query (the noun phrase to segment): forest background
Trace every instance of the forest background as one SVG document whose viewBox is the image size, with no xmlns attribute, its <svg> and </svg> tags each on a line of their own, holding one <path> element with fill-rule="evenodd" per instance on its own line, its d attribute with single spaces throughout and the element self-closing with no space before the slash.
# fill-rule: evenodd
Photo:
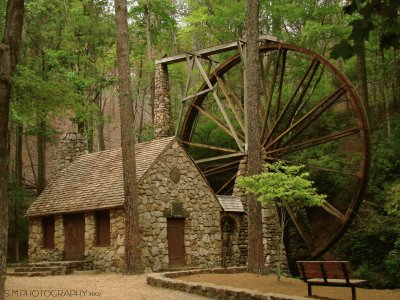
<svg viewBox="0 0 400 300">
<path fill-rule="evenodd" d="M 344 11 L 345 1 L 289 0 L 261 0 L 260 17 L 260 34 L 271 34 L 286 42 L 302 46 L 327 57 L 346 74 L 364 100 L 369 117 L 372 137 L 372 163 L 367 194 L 356 219 L 350 229 L 332 251 L 337 259 L 349 259 L 360 277 L 368 279 L 370 286 L 385 288 L 399 287 L 400 277 L 400 144 L 400 69 L 399 30 L 399 4 L 394 1 L 357 1 L 359 6 L 349 5 Z M 16 74 L 13 78 L 14 89 L 11 107 L 11 164 L 9 250 L 9 261 L 26 260 L 27 246 L 27 222 L 23 217 L 26 208 L 51 178 L 46 172 L 46 148 L 59 142 L 54 137 L 59 134 L 57 125 L 61 119 L 69 119 L 87 138 L 89 152 L 109 149 L 104 136 L 104 126 L 115 121 L 105 111 L 106 103 L 117 102 L 116 89 L 116 57 L 114 11 L 111 0 L 27 0 L 22 48 Z M 137 139 L 143 141 L 152 139 L 152 106 L 154 102 L 154 59 L 186 52 L 236 40 L 245 34 L 245 0 L 138 0 L 129 2 L 129 18 L 132 73 Z M 174 118 L 177 123 L 179 111 L 179 101 L 184 91 L 187 68 L 181 65 L 170 67 L 171 89 Z M 27 140 L 33 141 L 37 163 L 22 161 L 22 147 Z M 0 0 L 0 34 L 3 34 L 7 0 Z M 22 171 L 24 163 L 32 170 L 35 179 L 27 181 Z"/>
</svg>

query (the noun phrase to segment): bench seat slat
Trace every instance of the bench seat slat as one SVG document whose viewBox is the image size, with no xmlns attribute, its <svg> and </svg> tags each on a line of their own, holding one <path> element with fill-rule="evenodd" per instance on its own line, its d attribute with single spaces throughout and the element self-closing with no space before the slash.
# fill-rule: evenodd
<svg viewBox="0 0 400 300">
<path fill-rule="evenodd" d="M 320 283 L 326 285 L 331 285 L 342 284 L 348 286 L 345 279 L 328 279 L 326 283 L 324 280 L 325 279 L 317 278 L 307 279 L 307 283 L 314 284 L 318 284 Z M 354 279 L 349 279 L 350 285 L 358 286 L 363 284 L 367 281 L 366 280 Z"/>
<path fill-rule="evenodd" d="M 301 275 L 304 279 L 311 278 L 324 278 L 324 275 L 321 269 L 321 263 L 322 263 L 325 274 L 327 278 L 340 279 L 346 279 L 346 274 L 344 273 L 343 266 L 344 265 L 346 271 L 349 278 L 351 278 L 351 271 L 348 262 L 342 261 L 298 261 L 299 265 L 302 264 L 304 268 L 304 273 L 301 269 Z"/>
<path fill-rule="evenodd" d="M 308 296 L 312 296 L 312 286 L 326 286 L 347 287 L 351 287 L 352 295 L 352 300 L 356 300 L 356 287 L 363 285 L 367 280 L 356 279 L 352 279 L 352 275 L 348 261 L 297 261 L 298 268 L 300 272 L 301 278 L 308 286 Z"/>
</svg>

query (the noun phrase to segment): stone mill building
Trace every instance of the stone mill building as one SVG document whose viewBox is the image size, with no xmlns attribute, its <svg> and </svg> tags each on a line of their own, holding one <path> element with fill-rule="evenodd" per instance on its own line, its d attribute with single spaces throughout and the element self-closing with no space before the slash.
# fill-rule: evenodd
<svg viewBox="0 0 400 300">
<path fill-rule="evenodd" d="M 146 272 L 157 271 L 183 266 L 204 268 L 221 266 L 225 267 L 245 265 L 247 260 L 247 233 L 246 198 L 242 191 L 235 189 L 233 195 L 216 196 L 207 181 L 190 156 L 173 135 L 174 130 L 168 83 L 168 70 L 165 65 L 157 64 L 155 80 L 156 87 L 154 111 L 154 127 L 155 141 L 136 144 L 136 158 L 139 204 L 139 222 L 142 238 L 142 260 Z M 71 153 L 72 149 L 77 149 L 81 152 L 83 136 L 67 134 L 62 136 L 61 167 L 64 167 L 30 207 L 25 215 L 29 218 L 29 246 L 28 253 L 30 262 L 47 261 L 83 261 L 93 265 L 95 269 L 120 272 L 124 269 L 125 243 L 124 212 L 124 192 L 121 149 L 108 150 L 79 156 Z M 263 242 L 266 252 L 266 266 L 270 269 L 274 267 L 277 241 L 276 216 L 271 209 L 263 209 Z M 239 173 L 245 174 L 245 164 L 240 164 Z M 66 141 L 72 137 L 72 146 Z"/>
<path fill-rule="evenodd" d="M 80 260 L 91 261 L 96 269 L 111 271 L 122 271 L 124 264 L 124 195 L 121 148 L 84 155 L 79 157 L 59 173 L 30 207 L 26 214 L 29 219 L 29 258 L 31 262 L 47 260 Z M 220 221 L 222 208 L 206 180 L 186 152 L 173 137 L 166 137 L 149 142 L 137 144 L 136 150 L 138 190 L 140 201 L 140 228 L 142 236 L 142 260 L 147 272 L 161 270 L 179 266 L 213 267 L 221 265 L 221 232 Z"/>
</svg>

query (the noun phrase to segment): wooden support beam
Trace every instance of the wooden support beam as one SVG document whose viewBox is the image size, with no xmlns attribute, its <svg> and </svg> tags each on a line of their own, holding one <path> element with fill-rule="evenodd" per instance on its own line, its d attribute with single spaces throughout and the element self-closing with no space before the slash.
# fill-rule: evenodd
<svg viewBox="0 0 400 300">
<path fill-rule="evenodd" d="M 221 187 L 220 188 L 216 193 L 217 195 L 225 188 L 236 178 L 237 174 L 236 173 Z"/>
<path fill-rule="evenodd" d="M 202 148 L 214 150 L 218 150 L 220 151 L 233 153 L 237 153 L 237 150 L 233 149 L 232 149 L 221 147 L 214 146 L 198 143 L 183 141 L 181 141 L 181 143 L 192 146 Z"/>
<path fill-rule="evenodd" d="M 242 146 L 243 142 L 239 139 L 238 134 L 235 129 L 231 122 L 225 109 L 218 96 L 209 79 L 200 62 L 198 58 L 195 55 L 194 59 L 198 69 L 200 70 L 200 72 L 208 86 L 211 91 L 212 89 L 212 94 L 217 103 L 218 106 L 224 118 L 224 119 L 228 126 L 231 132 L 231 135 L 235 140 L 241 152 L 245 151 L 244 150 Z"/>
<path fill-rule="evenodd" d="M 224 155 L 213 157 L 197 160 L 195 161 L 197 164 L 207 162 L 218 160 L 220 160 L 234 157 L 243 156 L 246 154 L 242 152 L 238 152 L 236 153 Z"/>
<path fill-rule="evenodd" d="M 201 57 L 205 57 L 221 53 L 228 51 L 237 49 L 238 45 L 237 41 L 232 42 L 211 47 L 196 51 L 189 54 Z M 187 53 L 174 56 L 170 57 L 165 57 L 155 61 L 156 64 L 172 64 L 181 62 L 185 61 Z M 274 42 L 278 42 L 277 37 L 269 35 L 263 35 L 259 37 L 259 41 L 265 43 Z"/>
</svg>

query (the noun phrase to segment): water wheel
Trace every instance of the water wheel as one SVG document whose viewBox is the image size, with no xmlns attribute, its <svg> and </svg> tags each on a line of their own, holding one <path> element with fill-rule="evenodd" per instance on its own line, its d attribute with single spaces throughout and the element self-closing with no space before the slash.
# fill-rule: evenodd
<svg viewBox="0 0 400 300">
<path fill-rule="evenodd" d="M 322 56 L 300 47 L 277 42 L 263 45 L 259 47 L 261 70 L 261 96 L 259 100 L 261 137 L 260 144 L 265 151 L 265 162 L 281 161 L 287 164 L 300 164 L 308 171 L 319 192 L 327 195 L 328 203 L 322 207 L 314 208 L 305 208 L 301 214 L 288 210 L 293 224 L 312 257 L 318 257 L 325 252 L 336 242 L 349 226 L 357 211 L 366 188 L 369 163 L 369 132 L 367 119 L 361 103 L 348 79 L 338 69 Z M 178 136 L 203 172 L 216 194 L 231 194 L 233 189 L 239 163 L 246 154 L 245 93 L 245 63 L 242 62 L 243 52 L 239 52 L 221 64 L 209 76 L 201 69 L 204 82 L 186 110 Z"/>
</svg>

